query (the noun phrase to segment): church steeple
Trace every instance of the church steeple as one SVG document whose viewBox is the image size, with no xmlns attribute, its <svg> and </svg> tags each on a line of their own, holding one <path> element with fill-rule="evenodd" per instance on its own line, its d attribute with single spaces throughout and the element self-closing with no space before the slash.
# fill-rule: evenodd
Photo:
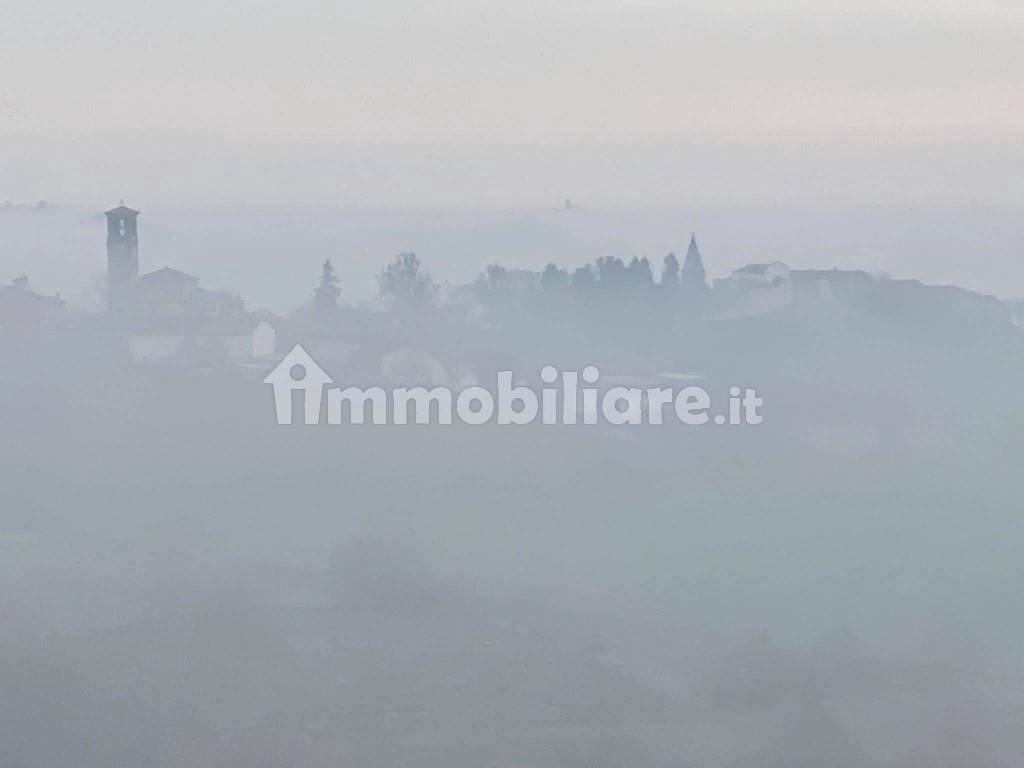
<svg viewBox="0 0 1024 768">
<path fill-rule="evenodd" d="M 705 291 L 708 289 L 706 275 L 699 249 L 695 238 L 695 234 L 691 234 L 691 238 L 688 247 L 681 273 L 681 282 L 683 290 L 694 291 Z"/>
</svg>

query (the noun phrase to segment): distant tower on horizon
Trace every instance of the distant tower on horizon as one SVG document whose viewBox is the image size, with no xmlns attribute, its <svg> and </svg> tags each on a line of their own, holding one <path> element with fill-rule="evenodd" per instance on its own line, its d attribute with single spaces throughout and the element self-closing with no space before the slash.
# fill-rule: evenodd
<svg viewBox="0 0 1024 768">
<path fill-rule="evenodd" d="M 703 292 L 708 290 L 706 274 L 699 249 L 695 238 L 695 234 L 691 234 L 691 237 L 681 272 L 681 285 L 684 290 L 695 292 Z"/>
<path fill-rule="evenodd" d="M 138 238 L 137 218 L 141 212 L 125 207 L 122 200 L 121 205 L 105 212 L 107 224 L 107 261 L 108 303 L 113 307 L 117 306 L 124 287 L 139 275 Z"/>
</svg>

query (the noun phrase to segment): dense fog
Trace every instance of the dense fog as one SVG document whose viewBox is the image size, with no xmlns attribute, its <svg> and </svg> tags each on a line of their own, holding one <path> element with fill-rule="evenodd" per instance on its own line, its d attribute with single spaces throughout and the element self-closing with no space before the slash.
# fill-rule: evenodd
<svg viewBox="0 0 1024 768">
<path fill-rule="evenodd" d="M 1019 0 L 515 0 L 174 0 L 0 0 L 0 768 L 1019 768 L 1024 765 L 1024 397 L 1024 4 Z"/>
<path fill-rule="evenodd" d="M 4 267 L 29 278 L 0 291 L 0 766 L 53 766 L 707 766 L 711 767 L 1012 766 L 1024 761 L 1024 622 L 1018 609 L 1022 581 L 1020 475 L 1024 341 L 1019 303 L 917 278 L 910 261 L 856 264 L 855 252 L 810 254 L 807 239 L 762 250 L 743 216 L 689 239 L 698 223 L 646 213 L 653 234 L 635 250 L 577 219 L 575 238 L 527 233 L 518 248 L 501 235 L 523 223 L 451 214 L 430 255 L 402 255 L 363 219 L 333 251 L 325 246 L 353 214 L 273 212 L 274 220 L 324 247 L 251 256 L 221 231 L 209 252 L 193 247 L 218 226 L 216 210 L 170 219 L 145 211 L 138 218 L 136 276 L 113 278 L 131 256 L 133 211 L 112 209 L 105 265 L 103 215 L 44 209 L 0 211 Z M 732 385 L 756 387 L 764 401 L 762 425 L 432 425 L 277 424 L 267 375 L 299 343 L 342 386 L 493 386 L 499 370 L 538 387 L 541 367 L 601 369 L 599 388 L 697 382 L 718 398 Z M 996 249 L 1020 242 L 1009 229 L 988 238 Z M 878 237 L 897 245 L 904 236 L 891 228 Z M 986 255 L 980 247 L 961 256 L 974 264 Z M 52 264 L 75 265 L 66 281 Z M 728 259 L 707 243 L 728 243 Z"/>
</svg>

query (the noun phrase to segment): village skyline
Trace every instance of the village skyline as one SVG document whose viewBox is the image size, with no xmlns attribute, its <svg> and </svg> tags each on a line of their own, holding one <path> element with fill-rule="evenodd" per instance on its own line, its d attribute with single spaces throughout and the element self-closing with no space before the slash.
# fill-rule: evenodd
<svg viewBox="0 0 1024 768">
<path fill-rule="evenodd" d="M 149 271 L 174 263 L 183 272 L 202 278 L 204 286 L 240 294 L 251 305 L 286 315 L 308 299 L 309 284 L 302 272 L 315 273 L 328 257 L 343 279 L 346 302 L 369 303 L 378 295 L 376 279 L 385 262 L 399 252 L 415 251 L 443 286 L 470 283 L 491 263 L 540 272 L 548 262 L 572 269 L 603 256 L 647 258 L 657 272 L 666 253 L 683 254 L 690 231 L 696 231 L 712 258 L 708 265 L 709 280 L 724 279 L 745 265 L 780 261 L 795 269 L 847 269 L 940 285 L 956 285 L 1011 301 L 1024 295 L 1024 275 L 1014 253 L 1022 219 L 1011 209 L 884 208 L 819 210 L 778 208 L 738 210 L 733 208 L 603 209 L 577 203 L 572 211 L 561 210 L 561 205 L 529 210 L 356 211 L 344 209 L 260 209 L 146 208 L 142 258 Z M 0 224 L 8 244 L 0 259 L 6 282 L 25 274 L 42 294 L 61 294 L 74 308 L 98 309 L 104 301 L 100 280 L 106 266 L 102 213 L 88 208 L 14 203 L 0 207 Z M 970 230 L 971 218 L 985 223 L 981 231 Z"/>
</svg>

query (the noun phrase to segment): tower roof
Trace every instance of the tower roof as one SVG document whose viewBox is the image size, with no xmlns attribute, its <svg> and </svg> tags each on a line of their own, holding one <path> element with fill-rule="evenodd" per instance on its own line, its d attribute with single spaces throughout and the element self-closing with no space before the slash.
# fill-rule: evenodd
<svg viewBox="0 0 1024 768">
<path fill-rule="evenodd" d="M 133 215 L 137 216 L 141 213 L 136 210 L 126 207 L 123 203 L 118 206 L 105 212 L 105 215 L 109 216 L 116 215 Z"/>
<path fill-rule="evenodd" d="M 698 269 L 703 270 L 701 255 L 695 238 L 695 234 L 691 234 L 691 238 L 688 247 L 684 262 L 683 270 L 688 270 Z"/>
</svg>

